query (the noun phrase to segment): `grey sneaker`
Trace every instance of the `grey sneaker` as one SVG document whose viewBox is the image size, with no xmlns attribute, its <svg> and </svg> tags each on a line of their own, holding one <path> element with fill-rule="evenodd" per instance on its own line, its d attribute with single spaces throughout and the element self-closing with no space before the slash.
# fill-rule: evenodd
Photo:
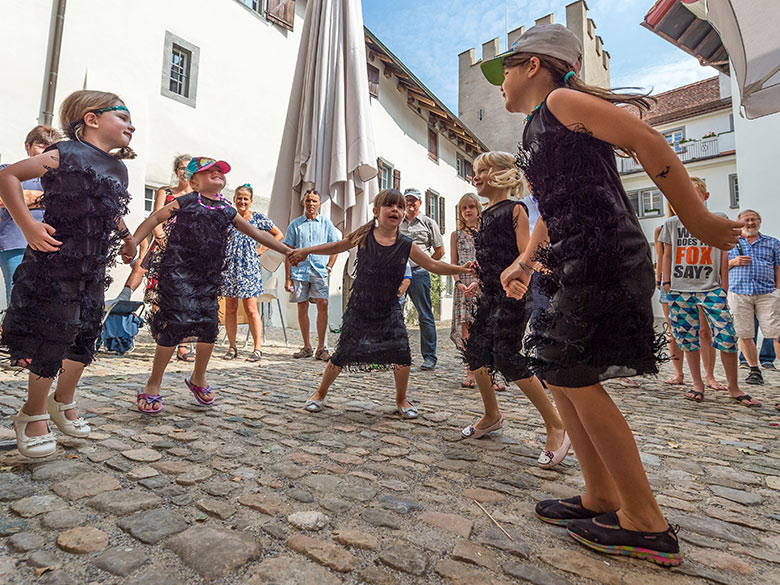
<svg viewBox="0 0 780 585">
<path fill-rule="evenodd" d="M 761 368 L 767 370 L 777 370 L 773 362 L 767 362 L 761 364 Z"/>
<path fill-rule="evenodd" d="M 420 365 L 421 370 L 424 370 L 429 371 L 435 369 L 436 365 L 436 363 L 432 360 L 428 358 L 426 358 L 423 362 L 421 366 Z"/>
</svg>

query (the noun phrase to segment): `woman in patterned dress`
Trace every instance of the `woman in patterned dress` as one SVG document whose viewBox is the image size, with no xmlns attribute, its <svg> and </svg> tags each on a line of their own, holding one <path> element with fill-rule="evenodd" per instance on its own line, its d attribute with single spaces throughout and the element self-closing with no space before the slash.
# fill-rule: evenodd
<svg viewBox="0 0 780 585">
<path fill-rule="evenodd" d="M 476 251 L 474 241 L 474 236 L 478 230 L 482 208 L 479 198 L 474 193 L 467 193 L 461 197 L 457 207 L 457 229 L 451 233 L 451 263 L 458 265 L 465 262 L 473 262 L 476 258 Z M 458 350 L 463 351 L 473 317 L 476 296 L 478 292 L 478 281 L 476 277 L 471 275 L 464 275 L 455 281 L 453 295 L 453 308 L 450 338 Z M 474 373 L 467 368 L 466 378 L 460 385 L 465 388 L 475 388 L 475 382 Z"/>
<path fill-rule="evenodd" d="M 222 276 L 220 295 L 225 297 L 225 325 L 230 347 L 222 359 L 232 360 L 238 356 L 236 341 L 237 329 L 237 315 L 239 299 L 243 299 L 243 304 L 254 343 L 254 349 L 245 361 L 258 362 L 261 358 L 262 326 L 256 297 L 263 293 L 262 273 L 259 257 L 267 248 L 260 246 L 251 238 L 239 232 L 233 226 L 230 233 L 226 251 L 226 261 Z M 235 190 L 234 201 L 238 214 L 258 229 L 269 232 L 276 240 L 282 240 L 283 234 L 268 217 L 250 209 L 253 198 L 253 190 L 250 184 L 243 184 Z"/>
</svg>

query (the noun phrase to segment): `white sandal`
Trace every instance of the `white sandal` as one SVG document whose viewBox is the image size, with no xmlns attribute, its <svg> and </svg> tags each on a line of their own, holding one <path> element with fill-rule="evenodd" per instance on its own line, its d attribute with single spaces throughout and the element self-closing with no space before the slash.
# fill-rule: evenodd
<svg viewBox="0 0 780 585">
<path fill-rule="evenodd" d="M 67 435 L 82 438 L 86 437 L 91 433 L 91 428 L 82 417 L 72 420 L 67 419 L 64 413 L 66 410 L 75 409 L 76 405 L 75 401 L 68 404 L 59 403 L 55 398 L 55 393 L 51 393 L 47 399 L 47 409 L 52 421 L 56 424 L 60 431 Z"/>
<path fill-rule="evenodd" d="M 29 415 L 25 414 L 20 408 L 17 414 L 11 416 L 16 436 L 17 446 L 19 451 L 23 456 L 31 458 L 37 458 L 49 456 L 56 451 L 56 439 L 51 431 L 43 435 L 28 437 L 25 433 L 27 425 L 32 422 L 51 420 L 49 414 Z"/>
</svg>

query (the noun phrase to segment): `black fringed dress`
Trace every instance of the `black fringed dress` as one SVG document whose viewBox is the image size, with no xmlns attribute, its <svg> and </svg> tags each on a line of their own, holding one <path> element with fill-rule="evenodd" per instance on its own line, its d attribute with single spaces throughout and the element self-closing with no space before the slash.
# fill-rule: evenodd
<svg viewBox="0 0 780 585">
<path fill-rule="evenodd" d="M 218 291 L 225 262 L 225 249 L 230 228 L 236 215 L 236 209 L 228 203 L 201 197 L 195 191 L 176 198 L 179 208 L 174 213 L 175 222 L 170 222 L 170 234 L 160 262 L 157 288 L 159 305 L 150 322 L 151 332 L 159 346 L 172 347 L 186 339 L 206 343 L 215 343 L 218 335 Z"/>
<path fill-rule="evenodd" d="M 532 377 L 530 361 L 523 350 L 523 337 L 533 306 L 532 294 L 530 289 L 520 301 L 507 296 L 500 282 L 500 275 L 518 256 L 514 216 L 515 206 L 520 205 L 527 212 L 525 205 L 520 201 L 504 200 L 493 205 L 482 213 L 480 228 L 475 238 L 477 270 L 480 286 L 480 293 L 465 350 L 465 360 L 472 371 L 486 366 L 491 372 L 499 371 L 509 382 Z"/>
<path fill-rule="evenodd" d="M 586 130 L 565 128 L 549 110 L 545 101 L 526 124 L 518 162 L 538 201 L 540 213 L 549 230 L 550 246 L 537 255 L 547 272 L 540 273 L 539 288 L 551 298 L 550 306 L 534 320 L 533 331 L 526 340 L 526 345 L 537 350 L 535 369 L 540 377 L 552 384 L 564 387 L 584 387 L 609 378 L 656 373 L 664 339 L 654 333 L 651 300 L 654 290 L 654 275 L 649 246 L 620 181 L 612 145 L 595 138 Z"/>
<path fill-rule="evenodd" d="M 402 235 L 390 247 L 378 244 L 371 229 L 366 236 L 364 243 L 357 251 L 356 275 L 342 322 L 342 331 L 335 351 L 330 360 L 335 365 L 357 370 L 393 365 L 411 366 L 411 356 L 407 332 L 400 303 L 397 294 L 403 278 L 412 243 L 411 239 Z"/>
<path fill-rule="evenodd" d="M 2 325 L 2 344 L 9 347 L 12 361 L 27 358 L 31 359 L 29 370 L 40 377 L 52 378 L 61 370 L 63 358 L 89 365 L 93 359 L 101 329 L 105 290 L 111 281 L 106 275 L 106 267 L 114 262 L 120 241 L 116 234 L 117 221 L 126 213 L 129 199 L 127 169 L 121 161 L 87 142 L 63 141 L 45 149 L 58 151 L 59 167 L 46 171 L 41 180 L 43 191 L 41 206 L 45 209 L 43 222 L 55 228 L 54 238 L 62 242 L 58 252 L 37 252 L 28 246 L 22 262 L 15 272 L 11 300 Z"/>
</svg>

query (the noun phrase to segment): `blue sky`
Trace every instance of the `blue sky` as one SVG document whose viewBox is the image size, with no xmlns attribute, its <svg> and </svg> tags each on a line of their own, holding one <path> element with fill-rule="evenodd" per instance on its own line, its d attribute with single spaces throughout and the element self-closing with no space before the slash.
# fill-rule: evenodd
<svg viewBox="0 0 780 585">
<path fill-rule="evenodd" d="M 457 115 L 458 67 L 457 54 L 474 47 L 479 60 L 482 43 L 497 37 L 501 38 L 501 51 L 505 50 L 505 0 L 363 0 L 364 23 L 428 87 Z M 652 6 L 655 0 L 588 0 L 589 15 L 594 21 L 606 49 L 611 55 L 611 86 L 639 86 L 657 93 L 716 75 L 716 71 L 709 67 L 701 67 L 696 60 L 641 26 L 645 14 Z M 536 19 L 552 12 L 556 23 L 565 24 L 565 7 L 571 0 L 506 0 L 508 4 L 508 31 L 523 25 L 530 27 Z"/>
</svg>

